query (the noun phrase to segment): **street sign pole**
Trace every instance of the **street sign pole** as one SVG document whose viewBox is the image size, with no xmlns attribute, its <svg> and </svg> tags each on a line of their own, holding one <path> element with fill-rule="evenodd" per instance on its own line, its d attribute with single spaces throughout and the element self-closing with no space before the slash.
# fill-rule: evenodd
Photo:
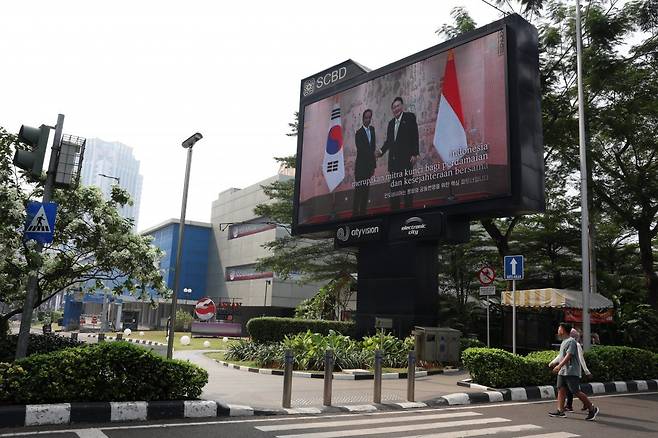
<svg viewBox="0 0 658 438">
<path fill-rule="evenodd" d="M 491 338 L 489 335 L 489 308 L 491 305 L 491 301 L 489 301 L 489 297 L 487 297 L 487 348 L 491 348 Z"/>
<path fill-rule="evenodd" d="M 33 310 L 37 300 L 38 274 L 42 263 L 38 261 L 29 274 L 26 287 L 26 295 L 21 316 L 21 321 L 16 349 L 16 354 L 15 359 L 26 358 Z M 46 178 L 43 191 L 43 199 L 42 201 L 44 205 L 50 202 L 54 190 L 55 180 L 59 159 L 60 144 L 63 128 L 64 118 L 64 114 L 59 114 L 57 121 Z M 38 241 L 34 249 L 37 254 L 41 253 L 43 249 L 43 244 Z M 37 257 L 36 260 L 41 260 L 41 257 Z"/>
<path fill-rule="evenodd" d="M 513 302 L 512 311 L 512 350 L 513 354 L 516 354 L 516 292 L 515 294 L 516 288 L 515 284 L 516 280 L 512 280 L 512 304 Z"/>
</svg>

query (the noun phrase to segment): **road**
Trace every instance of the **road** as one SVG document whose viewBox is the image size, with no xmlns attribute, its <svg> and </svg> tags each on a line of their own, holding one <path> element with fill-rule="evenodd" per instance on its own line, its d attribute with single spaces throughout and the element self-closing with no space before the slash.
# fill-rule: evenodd
<svg viewBox="0 0 658 438">
<path fill-rule="evenodd" d="M 35 436 L 46 438 L 171 438 L 187 437 L 304 438 L 375 437 L 398 438 L 402 437 L 451 438 L 494 435 L 503 437 L 552 438 L 587 437 L 658 437 L 658 392 L 594 397 L 594 403 L 602 409 L 596 422 L 584 421 L 584 413 L 572 413 L 565 419 L 547 417 L 547 412 L 554 409 L 554 401 L 492 404 L 404 411 L 388 411 L 363 414 L 337 414 L 310 416 L 286 416 L 241 418 L 211 421 L 177 421 L 130 424 L 80 425 L 82 426 L 26 428 L 0 431 L 0 437 Z"/>
</svg>

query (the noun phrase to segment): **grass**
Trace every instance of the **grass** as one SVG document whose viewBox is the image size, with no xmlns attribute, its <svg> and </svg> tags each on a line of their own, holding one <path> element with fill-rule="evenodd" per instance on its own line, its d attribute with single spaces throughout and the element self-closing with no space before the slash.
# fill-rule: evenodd
<svg viewBox="0 0 658 438">
<path fill-rule="evenodd" d="M 202 350 L 206 349 L 211 350 L 225 350 L 227 347 L 233 340 L 224 341 L 223 338 L 198 338 L 192 337 L 190 332 L 175 332 L 174 349 L 177 350 Z M 167 333 L 164 331 L 143 331 L 144 335 L 140 336 L 141 331 L 134 331 L 126 338 L 155 341 L 165 344 L 167 343 L 166 337 Z M 183 345 L 179 342 L 182 336 L 189 336 L 191 341 L 189 345 Z M 204 344 L 206 341 L 210 342 L 210 346 L 205 348 Z"/>
</svg>

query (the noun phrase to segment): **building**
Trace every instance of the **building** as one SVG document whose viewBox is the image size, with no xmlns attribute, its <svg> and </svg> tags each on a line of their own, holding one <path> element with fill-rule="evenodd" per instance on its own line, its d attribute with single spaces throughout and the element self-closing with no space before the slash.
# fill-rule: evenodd
<svg viewBox="0 0 658 438">
<path fill-rule="evenodd" d="M 209 255 L 208 288 L 217 298 L 241 302 L 243 307 L 252 308 L 266 314 L 273 314 L 274 309 L 293 309 L 303 300 L 314 296 L 320 285 L 315 284 L 299 285 L 294 278 L 282 279 L 269 272 L 258 272 L 256 268 L 257 260 L 267 255 L 268 251 L 262 246 L 267 242 L 289 235 L 288 229 L 271 222 L 266 218 L 256 216 L 254 212 L 256 205 L 270 202 L 262 187 L 277 181 L 284 181 L 294 178 L 289 172 L 282 171 L 277 175 L 242 189 L 231 188 L 220 193 L 212 204 L 211 219 L 213 234 Z"/>
<path fill-rule="evenodd" d="M 81 183 L 85 185 L 93 185 L 99 187 L 105 196 L 109 198 L 112 185 L 118 184 L 130 194 L 134 205 L 127 205 L 119 209 L 123 217 L 134 219 L 134 229 L 137 229 L 143 179 L 139 172 L 140 162 L 134 157 L 132 148 L 119 142 L 107 142 L 97 138 L 87 139 L 81 173 Z"/>
<path fill-rule="evenodd" d="M 232 188 L 221 192 L 212 204 L 210 223 L 186 221 L 183 248 L 180 284 L 177 297 L 179 308 L 192 312 L 197 301 L 206 296 L 214 301 L 218 309 L 217 319 L 240 323 L 244 326 L 250 317 L 263 315 L 280 316 L 292 316 L 295 308 L 301 301 L 315 295 L 321 285 L 317 284 L 298 285 L 295 278 L 282 279 L 270 272 L 259 272 L 256 268 L 257 260 L 269 253 L 262 245 L 279 237 L 288 236 L 287 228 L 273 223 L 266 218 L 255 216 L 254 211 L 256 205 L 270 201 L 261 187 L 276 181 L 290 180 L 293 176 L 284 170 L 277 175 L 243 189 Z M 126 325 L 141 329 L 165 328 L 171 307 L 170 300 L 152 294 L 152 302 L 138 300 L 129 294 L 104 298 L 103 294 L 85 294 L 79 293 L 76 300 L 74 293 L 67 296 L 67 308 L 78 310 L 65 312 L 65 321 L 76 321 L 79 315 L 95 315 L 98 326 L 105 308 L 109 314 L 108 319 L 118 329 Z M 153 244 L 163 250 L 164 256 L 160 262 L 160 268 L 168 288 L 173 290 L 179 223 L 179 219 L 170 219 L 141 233 L 153 237 Z"/>
</svg>

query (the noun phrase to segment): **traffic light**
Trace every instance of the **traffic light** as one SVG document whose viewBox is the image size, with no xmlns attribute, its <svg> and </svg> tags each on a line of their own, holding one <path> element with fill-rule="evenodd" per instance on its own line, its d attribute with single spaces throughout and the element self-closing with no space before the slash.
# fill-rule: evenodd
<svg viewBox="0 0 658 438">
<path fill-rule="evenodd" d="M 25 150 L 17 149 L 14 156 L 13 163 L 18 167 L 27 171 L 29 176 L 33 179 L 39 180 L 42 173 L 43 163 L 47 147 L 50 130 L 49 126 L 43 125 L 39 128 L 22 125 L 17 138 L 20 142 L 32 147 L 32 150 Z"/>
</svg>

